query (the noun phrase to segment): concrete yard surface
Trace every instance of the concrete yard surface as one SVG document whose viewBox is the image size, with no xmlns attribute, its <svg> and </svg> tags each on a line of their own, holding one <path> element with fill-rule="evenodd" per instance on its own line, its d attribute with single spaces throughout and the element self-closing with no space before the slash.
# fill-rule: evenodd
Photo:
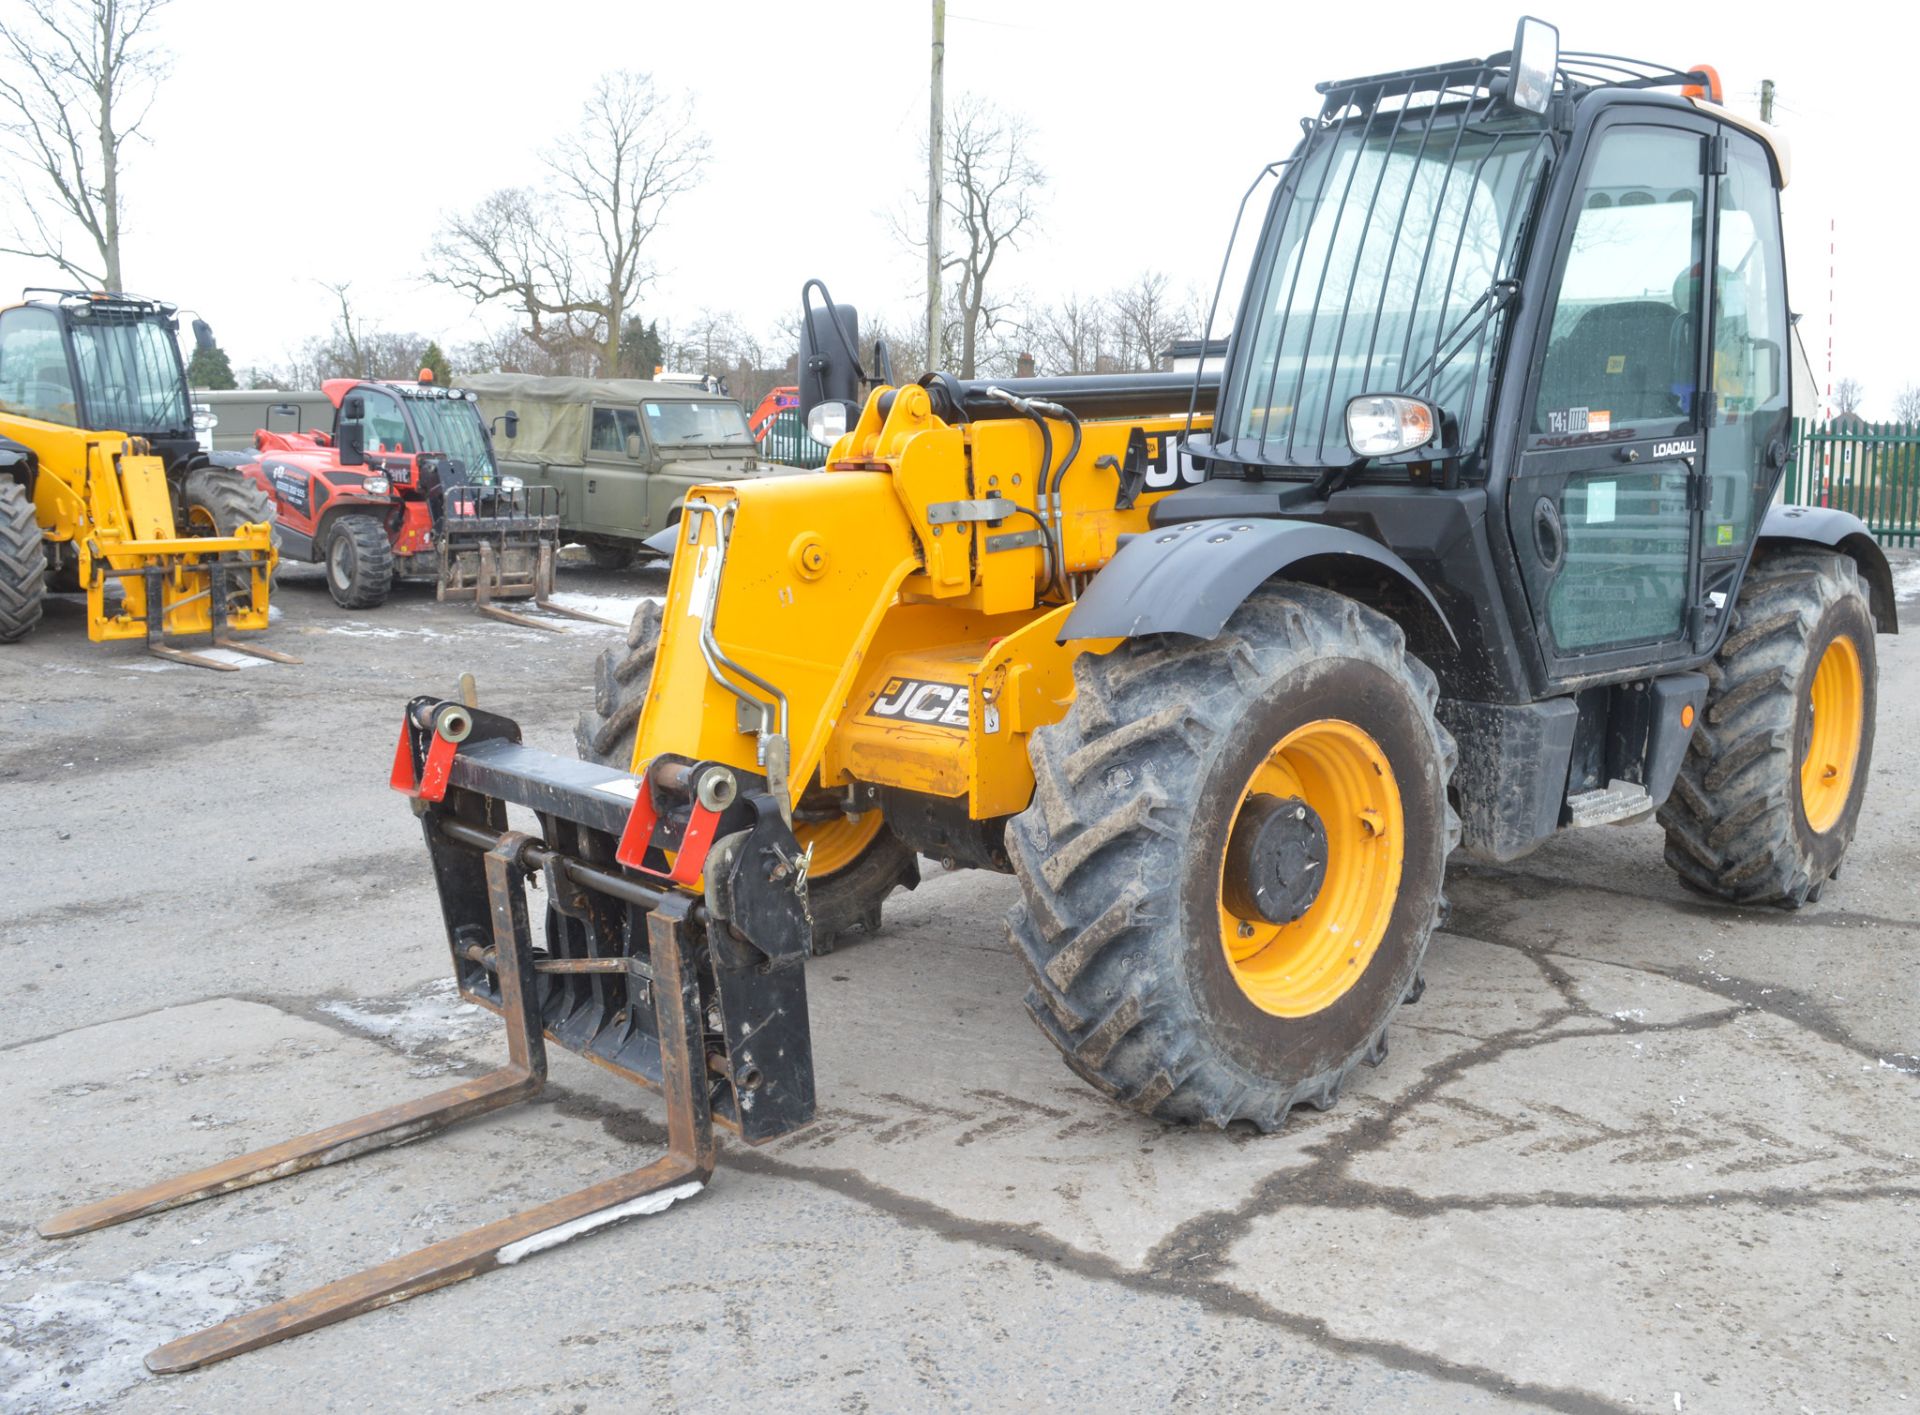
<svg viewBox="0 0 1920 1415">
<path fill-rule="evenodd" d="M 403 701 L 476 674 L 483 705 L 519 719 L 532 745 L 566 753 L 609 628 L 549 634 L 481 619 L 406 585 L 380 610 L 338 611 L 312 571 L 290 572 L 268 642 L 305 662 L 220 675 L 86 642 L 79 606 L 61 599 L 29 641 L 0 649 L 0 785 L 12 858 L 0 904 L 0 1410 L 391 1410 L 1218 1408 L 1336 1411 L 1841 1412 L 1920 1410 L 1920 676 L 1920 644 L 1882 636 L 1878 738 L 1859 836 L 1842 877 L 1798 913 L 1714 907 L 1678 886 L 1652 822 L 1565 835 L 1515 865 L 1450 870 L 1451 921 L 1429 953 L 1426 996 L 1395 1021 L 1390 1055 L 1325 1114 L 1304 1110 L 1276 1137 L 1166 1127 L 1118 1108 L 1074 1078 L 1024 1012 L 1025 976 L 1003 929 L 1014 881 L 923 864 L 924 884 L 890 902 L 885 930 L 808 965 L 821 1112 L 816 1125 L 756 1151 L 724 1139 L 712 1187 L 688 1201 L 462 1284 L 186 1376 L 149 1376 L 140 1357 L 169 1339 L 637 1166 L 664 1142 L 659 1100 L 556 1048 L 542 1097 L 426 1140 L 67 1241 L 41 1240 L 33 1225 L 55 1212 L 435 1089 L 502 1056 L 500 1024 L 456 996 L 418 824 L 386 782 Z M 562 588 L 614 616 L 665 587 L 659 569 L 606 575 L 568 566 Z"/>
</svg>

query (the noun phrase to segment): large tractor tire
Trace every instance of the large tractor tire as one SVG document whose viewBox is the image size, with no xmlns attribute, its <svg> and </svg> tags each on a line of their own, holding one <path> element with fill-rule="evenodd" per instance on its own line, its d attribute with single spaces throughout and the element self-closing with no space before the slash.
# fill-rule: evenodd
<svg viewBox="0 0 1920 1415">
<path fill-rule="evenodd" d="M 39 624 L 44 609 L 46 558 L 42 532 L 37 522 L 34 505 L 18 482 L 0 479 L 0 643 L 19 641 Z"/>
<path fill-rule="evenodd" d="M 181 488 L 189 534 L 231 536 L 244 524 L 263 523 L 273 528 L 276 520 L 270 500 L 256 484 L 235 470 L 214 466 L 198 468 L 188 474 Z M 235 574 L 225 577 L 229 603 L 243 607 L 251 603 L 250 576 Z M 230 552 L 221 559 L 244 563 L 244 556 Z M 276 529 L 271 536 L 277 552 L 279 537 Z"/>
<path fill-rule="evenodd" d="M 1658 815 L 1666 834 L 1666 859 L 1686 885 L 1725 901 L 1794 908 L 1818 899 L 1826 881 L 1835 875 L 1856 831 L 1873 745 L 1877 691 L 1875 628 L 1868 593 L 1851 558 L 1835 552 L 1798 548 L 1757 553 L 1738 597 L 1732 624 L 1712 667 L 1707 702 L 1670 797 Z"/>
<path fill-rule="evenodd" d="M 877 811 L 816 821 L 796 821 L 796 836 L 802 847 L 812 846 L 813 858 L 809 873 L 809 897 L 814 926 L 812 946 L 815 955 L 831 952 L 837 940 L 859 930 L 870 936 L 880 932 L 884 900 L 898 888 L 915 889 L 920 879 L 915 853 L 893 834 Z M 577 754 L 583 759 L 625 770 L 631 769 L 638 726 L 661 634 L 661 607 L 656 601 L 646 600 L 636 609 L 627 631 L 625 653 L 610 648 L 596 661 L 594 709 L 580 715 L 576 728 Z"/>
<path fill-rule="evenodd" d="M 394 569 L 392 549 L 385 525 L 379 516 L 355 513 L 342 515 L 332 522 L 326 537 L 324 560 L 328 590 L 339 607 L 350 609 L 374 608 L 384 603 L 390 593 Z"/>
<path fill-rule="evenodd" d="M 1390 620 L 1330 590 L 1279 584 L 1254 594 L 1211 642 L 1180 636 L 1147 636 L 1075 662 L 1077 696 L 1065 719 L 1034 734 L 1035 800 L 1006 833 L 1022 894 L 1008 921 L 1031 978 L 1027 1008 L 1076 1073 L 1117 1100 L 1160 1119 L 1278 1129 L 1296 1104 L 1331 1107 L 1355 1065 L 1385 1057 L 1389 1019 L 1421 990 L 1423 956 L 1442 914 L 1444 865 L 1460 828 L 1446 796 L 1456 748 L 1436 717 L 1437 683 Z"/>
<path fill-rule="evenodd" d="M 633 565 L 637 552 L 632 546 L 609 543 L 593 543 L 586 546 L 590 561 L 597 570 L 608 572 L 624 571 Z"/>
</svg>

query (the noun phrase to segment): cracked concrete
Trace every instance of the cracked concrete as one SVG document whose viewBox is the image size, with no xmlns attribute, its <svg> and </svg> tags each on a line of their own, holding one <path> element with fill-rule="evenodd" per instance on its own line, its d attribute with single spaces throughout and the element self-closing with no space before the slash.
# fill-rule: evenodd
<svg viewBox="0 0 1920 1415">
<path fill-rule="evenodd" d="M 1563 838 L 1514 866 L 1451 870 L 1452 921 L 1429 958 L 1427 995 L 1395 1024 L 1391 1054 L 1325 1115 L 1302 1111 L 1279 1137 L 1172 1130 L 1118 1110 L 1073 1079 L 1021 1012 L 1024 977 L 1000 930 L 1011 881 L 940 873 L 891 907 L 886 933 L 810 965 L 821 1122 L 757 1152 L 727 1144 L 710 1193 L 484 1278 L 188 1376 L 150 1378 L 138 1359 L 155 1342 L 629 1168 L 663 1137 L 655 1100 L 560 1052 L 542 1098 L 421 1143 L 55 1245 L 30 1229 L 50 1211 L 435 1088 L 494 1064 L 499 1029 L 452 995 L 416 823 L 383 784 L 400 702 L 474 670 L 486 704 L 519 717 L 534 744 L 565 751 L 599 640 L 487 625 L 407 591 L 366 635 L 296 571 L 279 640 L 308 664 L 237 675 L 129 671 L 143 660 L 86 642 L 71 605 L 0 660 L 0 692 L 21 711 L 0 760 L 18 859 L 0 915 L 0 952 L 13 979 L 0 1044 L 0 1406 L 10 1409 L 229 1408 L 300 1394 L 314 1408 L 546 1410 L 751 1403 L 865 1409 L 1198 1403 L 1335 1410 L 1844 1411 L 1912 1409 L 1920 1399 L 1920 1166 L 1920 879 L 1915 876 L 1915 651 L 1882 639 L 1882 721 L 1866 816 L 1845 877 L 1800 914 L 1717 909 L 1679 889 L 1647 824 Z M 596 593 L 649 593 L 659 576 L 568 575 Z"/>
</svg>

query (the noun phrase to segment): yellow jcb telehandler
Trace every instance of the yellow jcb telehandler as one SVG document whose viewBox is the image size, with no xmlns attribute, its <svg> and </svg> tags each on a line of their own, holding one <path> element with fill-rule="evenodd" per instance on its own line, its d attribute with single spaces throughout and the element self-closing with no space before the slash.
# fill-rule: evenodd
<svg viewBox="0 0 1920 1415">
<path fill-rule="evenodd" d="M 86 593 L 88 634 L 93 641 L 139 639 L 157 656 L 189 665 L 231 671 L 235 665 L 172 645 L 171 637 L 208 634 L 217 647 L 282 662 L 298 662 L 288 655 L 233 639 L 230 631 L 265 629 L 275 555 L 271 510 L 264 496 L 241 475 L 210 464 L 196 438 L 173 306 L 127 295 L 30 289 L 21 303 L 0 311 L 0 643 L 21 640 L 39 624 L 48 585 Z"/>
<path fill-rule="evenodd" d="M 1766 131 L 1725 112 L 1712 74 L 1559 51 L 1554 30 L 1526 20 L 1511 53 L 1322 85 L 1320 110 L 1277 175 L 1219 375 L 1001 381 L 864 379 L 852 309 L 809 300 L 802 327 L 802 403 L 831 460 L 819 475 L 708 485 L 687 494 L 664 607 L 636 614 L 624 648 L 603 658 L 577 761 L 527 748 L 515 722 L 467 703 L 420 695 L 403 708 L 391 776 L 422 822 L 461 994 L 505 1017 L 510 1063 L 483 1079 L 51 1219 L 43 1233 L 75 1234 L 401 1141 L 537 1091 L 551 1042 L 664 1092 L 670 1149 L 656 1164 L 170 1344 L 147 1358 L 161 1372 L 199 1365 L 458 1280 L 698 1192 L 713 1172 L 715 1125 L 756 1144 L 805 1126 L 816 1107 L 804 965 L 835 930 L 869 923 L 923 855 L 1018 877 L 1009 930 L 1031 978 L 1026 1007 L 1071 1068 L 1118 1103 L 1166 1121 L 1274 1130 L 1294 1106 L 1330 1107 L 1361 1065 L 1381 1062 L 1396 1009 L 1419 994 L 1450 852 L 1511 861 L 1557 832 L 1658 815 L 1670 864 L 1689 886 L 1720 899 L 1797 908 L 1837 874 L 1870 776 L 1878 635 L 1897 628 L 1887 558 L 1852 515 L 1771 505 L 1787 457 L 1789 320 L 1778 202 L 1786 155 Z"/>
</svg>

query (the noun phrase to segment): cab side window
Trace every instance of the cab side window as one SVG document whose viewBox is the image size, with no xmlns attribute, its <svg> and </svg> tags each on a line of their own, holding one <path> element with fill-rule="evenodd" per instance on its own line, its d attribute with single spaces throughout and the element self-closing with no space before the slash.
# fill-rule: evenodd
<svg viewBox="0 0 1920 1415">
<path fill-rule="evenodd" d="M 361 424 L 364 429 L 364 450 L 371 453 L 410 453 L 416 452 L 400 402 L 392 394 L 374 388 L 362 387 L 352 394 L 362 402 Z"/>
<path fill-rule="evenodd" d="M 1605 133 L 1590 167 L 1556 302 L 1531 427 L 1534 434 L 1553 436 L 1632 431 L 1643 438 L 1673 432 L 1694 424 L 1701 311 L 1705 197 L 1700 135 L 1680 129 L 1622 126 Z"/>
<path fill-rule="evenodd" d="M 14 415 L 75 427 L 80 420 L 57 315 L 48 310 L 20 306 L 0 315 L 0 409 Z"/>
<path fill-rule="evenodd" d="M 1770 164 L 1758 143 L 1742 134 L 1729 134 L 1727 172 L 1720 177 L 1710 395 L 1705 463 L 1708 486 L 1702 550 L 1707 556 L 1742 553 L 1758 502 L 1771 494 L 1774 467 L 1768 456 L 1772 443 L 1787 436 L 1790 387 L 1790 329 L 1784 289 L 1784 255 Z"/>
<path fill-rule="evenodd" d="M 592 411 L 590 451 L 638 459 L 642 454 L 638 447 L 640 432 L 637 412 L 629 408 L 607 408 L 595 406 Z"/>
</svg>

